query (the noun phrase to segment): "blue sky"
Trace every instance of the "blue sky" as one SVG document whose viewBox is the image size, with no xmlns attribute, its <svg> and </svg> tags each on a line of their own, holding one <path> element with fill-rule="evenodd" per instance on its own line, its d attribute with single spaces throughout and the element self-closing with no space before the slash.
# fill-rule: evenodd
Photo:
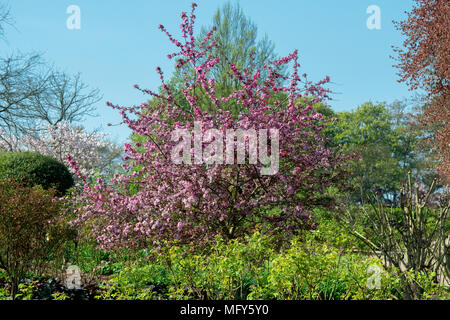
<svg viewBox="0 0 450 320">
<path fill-rule="evenodd" d="M 172 34 L 177 34 L 181 11 L 188 11 L 192 1 L 178 0 L 163 1 L 157 0 L 13 0 L 10 4 L 16 27 L 7 29 L 6 51 L 39 52 L 50 62 L 70 73 L 81 72 L 83 80 L 88 84 L 101 90 L 104 98 L 97 105 L 98 117 L 87 119 L 83 124 L 89 129 L 99 128 L 110 133 L 112 138 L 118 142 L 125 142 L 130 132 L 126 127 L 107 127 L 106 123 L 118 123 L 121 119 L 117 111 L 104 106 L 106 101 L 128 106 L 145 102 L 147 98 L 132 87 L 136 83 L 145 88 L 156 89 L 160 81 L 154 69 L 160 65 L 168 76 L 173 68 L 166 56 L 174 50 L 173 46 L 156 26 L 163 24 Z M 317 80 L 329 75 L 333 83 L 330 88 L 336 93 L 330 104 L 335 111 L 352 110 L 365 101 L 392 101 L 412 96 L 405 85 L 397 82 L 396 69 L 391 66 L 395 63 L 390 57 L 393 53 L 391 45 L 401 46 L 402 36 L 394 27 L 392 21 L 402 19 L 413 4 L 413 0 L 314 0 L 240 0 L 240 4 L 246 14 L 257 24 L 259 37 L 265 34 L 274 42 L 277 55 L 284 56 L 298 48 L 303 72 L 308 73 L 311 79 Z M 197 0 L 197 30 L 204 25 L 210 25 L 214 11 L 226 1 L 212 0 Z M 69 5 L 78 5 L 81 10 L 81 30 L 69 30 L 66 26 L 67 15 L 66 10 Z M 365 24 L 369 16 L 365 11 L 369 5 L 377 5 L 381 10 L 381 30 L 369 30 Z"/>
</svg>

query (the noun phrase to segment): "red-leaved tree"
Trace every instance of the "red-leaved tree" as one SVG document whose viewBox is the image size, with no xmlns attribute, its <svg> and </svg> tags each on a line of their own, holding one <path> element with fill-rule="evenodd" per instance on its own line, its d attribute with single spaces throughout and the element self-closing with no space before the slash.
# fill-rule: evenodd
<svg viewBox="0 0 450 320">
<path fill-rule="evenodd" d="M 400 71 L 400 81 L 408 84 L 411 90 L 422 89 L 427 92 L 423 114 L 419 119 L 420 123 L 426 127 L 435 129 L 432 140 L 440 160 L 439 170 L 444 178 L 450 183 L 450 26 L 450 2 L 446 0 L 416 0 L 414 8 L 409 12 L 406 20 L 396 23 L 397 27 L 406 38 L 403 44 L 404 49 L 395 48 L 400 62 L 397 66 Z"/>
<path fill-rule="evenodd" d="M 123 107 L 107 103 L 112 107 L 119 110 L 125 122 L 136 134 L 145 138 L 143 143 L 125 144 L 125 168 L 129 174 L 116 174 L 109 183 L 99 179 L 96 184 L 87 184 L 73 207 L 77 218 L 73 221 L 93 233 L 102 248 L 109 249 L 131 246 L 159 245 L 162 240 L 176 240 L 186 243 L 204 244 L 220 235 L 226 239 L 233 239 L 258 229 L 289 234 L 315 226 L 311 208 L 330 203 L 325 190 L 345 174 L 343 158 L 325 145 L 326 138 L 322 132 L 324 125 L 321 114 L 314 112 L 312 105 L 327 97 L 329 91 L 321 86 L 329 81 L 328 77 L 316 83 L 307 80 L 306 75 L 299 76 L 299 67 L 297 51 L 286 57 L 264 64 L 268 76 L 261 80 L 261 69 L 253 74 L 230 64 L 230 80 L 238 83 L 237 89 L 228 96 L 219 96 L 215 90 L 215 81 L 209 71 L 220 61 L 210 53 L 215 44 L 213 28 L 200 42 L 193 35 L 196 3 L 192 5 L 192 14 L 181 13 L 182 41 L 176 40 L 162 25 L 158 26 L 178 48 L 178 52 L 169 55 L 169 59 L 177 59 L 177 69 L 191 63 L 195 69 L 195 77 L 186 75 L 182 92 L 190 107 L 181 107 L 165 80 L 161 68 L 157 68 L 162 84 L 161 90 L 157 92 L 136 87 L 158 103 L 149 106 L 146 102 L 139 106 Z M 255 163 L 250 160 L 255 151 L 250 142 L 251 136 L 245 139 L 247 160 L 231 164 L 222 163 L 215 156 L 222 153 L 217 149 L 207 149 L 213 142 L 222 141 L 230 130 L 268 130 L 266 143 L 257 154 L 267 152 L 267 158 L 261 158 Z M 195 149 L 196 137 L 189 138 L 188 156 L 192 159 L 191 163 L 177 163 L 172 156 L 179 142 L 173 136 L 174 132 L 191 132 L 198 125 L 203 135 L 202 148 L 211 152 L 204 151 L 201 159 L 196 158 Z M 223 107 L 230 103 L 239 104 L 249 111 L 236 116 Z M 291 79 L 284 79 L 276 70 L 283 65 L 292 65 Z M 199 104 L 199 95 L 208 98 L 210 114 Z M 275 165 L 279 167 L 271 174 L 264 174 L 264 168 Z M 76 168 L 76 159 L 69 157 L 72 166 Z M 207 135 L 209 129 L 215 129 L 213 137 Z M 277 141 L 279 150 L 272 148 Z M 240 143 L 234 142 L 233 148 Z"/>
</svg>

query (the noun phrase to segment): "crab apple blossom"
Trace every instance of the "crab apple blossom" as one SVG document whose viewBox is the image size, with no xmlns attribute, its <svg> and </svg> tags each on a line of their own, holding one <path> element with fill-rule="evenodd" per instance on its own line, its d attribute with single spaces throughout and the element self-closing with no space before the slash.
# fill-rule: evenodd
<svg viewBox="0 0 450 320">
<path fill-rule="evenodd" d="M 304 229 L 316 227 L 311 209 L 322 201 L 328 187 L 344 174 L 342 157 L 325 146 L 326 138 L 322 132 L 324 124 L 320 114 L 314 112 L 313 104 L 327 98 L 329 91 L 321 86 L 329 82 L 328 78 L 313 84 L 298 75 L 298 51 L 275 61 L 268 61 L 264 66 L 267 77 L 261 82 L 260 71 L 253 73 L 230 64 L 230 80 L 237 83 L 236 89 L 228 96 L 218 96 L 214 86 L 215 82 L 209 71 L 220 61 L 210 53 L 214 44 L 213 29 L 203 41 L 197 41 L 193 34 L 195 18 L 193 6 L 191 15 L 182 14 L 182 40 L 177 40 L 160 24 L 159 28 L 179 50 L 169 55 L 170 59 L 177 59 L 176 68 L 192 63 L 196 73 L 194 78 L 186 77 L 182 91 L 184 99 L 189 102 L 189 108 L 181 107 L 174 94 L 166 84 L 162 70 L 157 68 L 162 84 L 158 92 L 134 86 L 151 97 L 153 102 L 125 108 L 108 102 L 109 107 L 119 110 L 123 120 L 136 135 L 145 138 L 137 144 L 125 143 L 126 162 L 122 165 L 127 174 L 117 174 L 109 181 L 98 179 L 96 183 L 87 182 L 74 202 L 72 209 L 77 214 L 72 223 L 82 228 L 86 226 L 102 248 L 110 250 L 126 246 L 158 246 L 162 240 L 176 240 L 182 243 L 194 243 L 200 246 L 220 235 L 226 239 L 234 239 L 259 228 L 268 232 L 281 232 L 288 235 Z M 200 140 L 194 141 L 196 135 L 191 135 L 190 145 L 200 144 L 212 153 L 221 151 L 208 149 L 211 139 L 204 134 L 213 129 L 224 137 L 227 130 L 277 130 L 280 154 L 278 171 L 271 175 L 261 175 L 261 169 L 268 165 L 267 161 L 232 163 L 203 161 L 188 163 L 173 163 L 171 154 L 178 141 L 172 139 L 174 130 L 192 132 L 196 124 L 202 134 Z M 226 102 L 245 106 L 247 111 L 237 116 L 222 108 Z M 292 65 L 292 73 L 286 82 L 276 70 L 279 65 Z M 200 104 L 199 95 L 208 99 L 208 112 Z M 76 156 L 69 156 L 68 160 L 76 170 L 78 160 Z M 268 157 L 272 151 L 270 138 L 265 146 Z M 245 143 L 246 153 L 251 156 L 250 143 Z M 195 159 L 193 146 L 189 158 Z"/>
</svg>

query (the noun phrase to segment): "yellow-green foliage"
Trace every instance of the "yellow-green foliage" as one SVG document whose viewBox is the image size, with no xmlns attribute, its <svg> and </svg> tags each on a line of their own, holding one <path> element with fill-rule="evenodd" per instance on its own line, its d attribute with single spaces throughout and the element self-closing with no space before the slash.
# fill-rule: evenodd
<svg viewBox="0 0 450 320">
<path fill-rule="evenodd" d="M 270 238 L 257 232 L 244 240 L 235 240 L 227 243 L 221 239 L 209 248 L 193 252 L 190 246 L 173 246 L 162 252 L 150 252 L 147 259 L 136 260 L 103 285 L 104 291 L 98 299 L 264 299 L 400 299 L 402 290 L 399 273 L 394 269 L 385 270 L 380 260 L 345 249 L 335 247 L 317 239 L 321 239 L 321 227 L 302 238 L 294 238 L 286 250 L 277 251 L 273 249 Z M 448 290 L 433 283 L 430 277 L 424 277 L 421 285 L 428 293 L 424 298 L 434 297 L 437 293 L 443 298 Z"/>
</svg>

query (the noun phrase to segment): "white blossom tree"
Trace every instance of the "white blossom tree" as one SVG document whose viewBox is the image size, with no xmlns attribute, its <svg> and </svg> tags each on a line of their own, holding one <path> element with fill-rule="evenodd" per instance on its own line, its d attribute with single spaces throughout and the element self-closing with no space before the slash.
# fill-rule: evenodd
<svg viewBox="0 0 450 320">
<path fill-rule="evenodd" d="M 81 173 L 89 179 L 95 178 L 95 176 L 108 173 L 112 166 L 116 165 L 120 159 L 121 151 L 119 147 L 106 139 L 107 134 L 99 132 L 86 132 L 82 126 L 74 126 L 67 122 L 62 122 L 56 125 L 45 124 L 39 134 L 32 134 L 24 135 L 20 137 L 16 135 L 8 135 L 0 130 L 3 139 L 0 139 L 0 149 L 7 151 L 31 151 L 50 156 L 60 161 L 72 170 L 66 158 L 69 153 L 77 160 Z"/>
</svg>

